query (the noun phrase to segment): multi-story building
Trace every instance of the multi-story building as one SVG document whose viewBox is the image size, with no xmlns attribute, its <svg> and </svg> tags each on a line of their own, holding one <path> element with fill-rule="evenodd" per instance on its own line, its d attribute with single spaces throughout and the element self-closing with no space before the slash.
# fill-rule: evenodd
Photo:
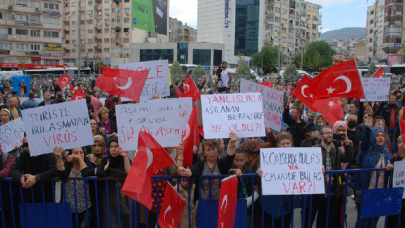
<svg viewBox="0 0 405 228">
<path fill-rule="evenodd" d="M 248 3 L 243 0 L 227 1 L 205 0 L 199 0 L 198 5 L 198 33 L 197 38 L 198 42 L 202 42 L 221 43 L 225 44 L 225 60 L 232 66 L 236 65 L 239 59 L 236 53 L 244 53 L 245 56 L 251 56 L 255 53 L 261 50 L 262 46 L 269 45 L 279 47 L 283 53 L 287 56 L 286 62 L 291 61 L 293 57 L 301 52 L 301 49 L 306 47 L 309 43 L 320 40 L 320 36 L 319 27 L 322 23 L 322 15 L 319 11 L 323 6 L 300 0 L 253 0 Z"/>
<path fill-rule="evenodd" d="M 177 18 L 171 18 L 170 16 L 169 21 L 169 41 L 170 43 L 183 42 L 183 43 L 196 42 L 197 40 L 197 30 L 189 26 L 188 26 L 186 22 L 184 26 L 181 21 L 177 20 Z"/>
<path fill-rule="evenodd" d="M 82 66 L 88 63 L 90 67 L 94 64 L 100 61 L 112 67 L 117 67 L 118 65 L 129 61 L 130 56 L 129 52 L 131 43 L 169 43 L 169 36 L 166 34 L 160 34 L 143 30 L 132 28 L 132 3 L 128 0 L 69 0 L 65 3 L 63 20 L 64 43 L 63 42 L 64 58 L 64 63 L 73 66 Z M 167 12 L 164 16 L 169 22 Z M 169 1 L 167 1 L 167 8 L 169 8 Z"/>
<path fill-rule="evenodd" d="M 28 64 L 47 65 L 62 65 L 62 16 L 63 0 L 43 1 L 15 0 L 0 0 L 0 63 Z M 1 68 L 9 68 L 2 65 Z"/>
<path fill-rule="evenodd" d="M 403 29 L 403 25 L 405 22 L 403 15 L 405 5 L 403 5 L 402 1 L 394 2 L 387 0 L 376 0 L 374 4 L 368 7 L 367 12 L 367 27 L 366 58 L 368 62 L 387 59 L 387 55 L 396 54 L 401 54 L 404 45 L 405 33 Z"/>
</svg>

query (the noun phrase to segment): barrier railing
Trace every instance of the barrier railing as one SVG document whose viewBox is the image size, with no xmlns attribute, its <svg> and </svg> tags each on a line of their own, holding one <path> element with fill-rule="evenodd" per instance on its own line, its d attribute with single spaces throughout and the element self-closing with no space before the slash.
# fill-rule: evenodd
<svg viewBox="0 0 405 228">
<path fill-rule="evenodd" d="M 20 183 L 16 182 L 11 178 L 0 179 L 0 189 L 1 227 L 8 227 L 95 227 L 99 228 L 112 227 L 154 227 L 158 222 L 160 205 L 159 196 L 163 197 L 162 184 L 157 181 L 164 180 L 176 185 L 176 189 L 186 201 L 186 205 L 180 227 L 217 227 L 218 212 L 219 180 L 230 175 L 214 175 L 212 176 L 202 176 L 197 179 L 167 176 L 153 176 L 156 213 L 148 211 L 146 207 L 123 195 L 119 191 L 125 179 L 88 177 L 82 178 L 70 178 L 66 180 L 54 179 L 37 183 L 34 187 L 23 189 Z M 361 175 L 361 192 L 367 191 L 364 187 L 367 173 L 376 173 L 376 188 L 379 182 L 380 172 L 386 170 L 382 168 L 376 169 L 337 170 L 325 172 L 325 180 L 335 178 L 347 176 L 342 197 L 342 208 L 336 201 L 336 192 L 332 191 L 332 181 L 326 182 L 326 195 L 276 196 L 262 196 L 248 208 L 247 203 L 248 198 L 254 201 L 255 186 L 259 186 L 257 174 L 245 174 L 238 178 L 238 201 L 235 219 L 235 227 L 283 227 L 300 224 L 302 228 L 313 226 L 315 216 L 312 212 L 325 213 L 320 210 L 314 210 L 314 204 L 319 199 L 327 201 L 326 210 L 326 218 L 319 220 L 326 223 L 324 227 L 330 227 L 331 221 L 340 221 L 339 227 L 345 228 L 345 224 L 349 175 Z M 362 202 L 358 205 L 358 223 L 355 227 L 376 227 L 379 216 L 389 215 L 383 213 L 389 209 L 382 210 L 376 206 L 374 210 L 381 210 L 381 215 L 370 218 L 366 217 L 363 212 Z M 401 216 L 386 216 L 385 223 L 386 228 L 400 228 Z M 294 212 L 301 207 L 301 221 L 294 223 Z M 263 204 L 265 197 L 270 197 L 272 206 Z M 392 175 L 387 178 L 386 186 L 392 186 Z M 202 186 L 207 187 L 207 183 L 209 188 L 208 194 L 200 190 Z M 192 198 L 194 187 L 197 192 L 199 198 Z M 384 194 L 398 189 L 381 189 Z M 187 187 L 181 183 L 182 178 L 187 180 Z M 330 214 L 331 210 L 341 213 L 338 214 Z M 52 194 L 50 194 L 49 184 L 52 189 Z M 198 200 L 197 205 L 192 206 Z M 340 214 L 344 215 L 340 220 Z M 363 200 L 365 196 L 361 196 Z"/>
</svg>

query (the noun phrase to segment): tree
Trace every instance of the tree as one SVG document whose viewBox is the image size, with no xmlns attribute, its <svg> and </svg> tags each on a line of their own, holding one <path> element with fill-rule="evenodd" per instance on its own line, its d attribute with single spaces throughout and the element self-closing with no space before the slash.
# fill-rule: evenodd
<svg viewBox="0 0 405 228">
<path fill-rule="evenodd" d="M 263 46 L 260 52 L 258 52 L 252 55 L 253 66 L 261 68 L 266 72 L 271 72 L 274 67 L 278 66 L 278 49 L 277 47 L 267 46 Z M 263 61 L 263 66 L 262 63 L 262 59 Z"/>
<path fill-rule="evenodd" d="M 251 75 L 250 74 L 250 70 L 249 66 L 246 62 L 244 58 L 242 58 L 244 57 L 240 58 L 240 61 L 237 67 L 236 71 L 238 75 L 247 76 Z"/>
<path fill-rule="evenodd" d="M 170 70 L 170 71 L 172 82 L 179 82 L 183 79 L 182 68 L 177 60 L 171 65 Z"/>
<path fill-rule="evenodd" d="M 294 64 L 292 63 L 290 63 L 287 67 L 284 73 L 283 78 L 285 80 L 292 79 L 292 76 L 296 76 L 298 73 L 296 68 Z"/>
<path fill-rule="evenodd" d="M 21 70 L 25 70 L 26 59 L 22 58 L 23 59 L 19 59 L 19 61 L 22 66 Z M 24 73 L 23 74 L 24 76 Z"/>
<path fill-rule="evenodd" d="M 368 76 L 372 77 L 371 76 L 373 75 L 374 75 L 374 74 L 377 70 L 377 68 L 374 62 L 371 62 L 368 68 Z"/>
<path fill-rule="evenodd" d="M 296 54 L 293 60 L 293 63 L 297 69 L 300 69 L 301 65 L 301 53 L 297 53 L 299 54 Z"/>
<path fill-rule="evenodd" d="M 308 47 L 306 51 L 305 52 L 303 62 L 307 68 L 312 70 L 316 70 L 316 68 L 322 68 L 329 67 L 333 65 L 333 55 L 335 52 L 330 46 L 329 44 L 324 41 L 317 41 L 319 42 L 314 42 L 308 45 Z M 319 56 L 315 57 L 316 62 L 318 63 L 314 63 L 314 58 L 319 52 L 320 58 L 319 57 Z"/>
<path fill-rule="evenodd" d="M 200 63 L 192 72 L 191 74 L 195 80 L 196 82 L 196 79 L 202 78 L 206 73 L 202 66 L 201 65 Z"/>
<path fill-rule="evenodd" d="M 103 68 L 101 67 L 108 66 L 102 62 L 104 61 L 99 61 L 101 62 L 97 62 L 95 65 L 95 72 L 99 74 L 102 74 L 103 72 Z"/>
<path fill-rule="evenodd" d="M 318 67 L 321 63 L 322 62 L 322 58 L 319 52 L 317 53 L 314 55 L 313 55 L 311 64 L 312 66 L 311 68 L 315 70 L 316 72 L 318 68 Z"/>
</svg>

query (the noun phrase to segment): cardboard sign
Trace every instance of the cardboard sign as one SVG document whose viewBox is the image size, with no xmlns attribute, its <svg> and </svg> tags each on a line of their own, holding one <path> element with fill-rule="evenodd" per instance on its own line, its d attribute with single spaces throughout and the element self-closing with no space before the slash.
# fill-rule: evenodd
<svg viewBox="0 0 405 228">
<path fill-rule="evenodd" d="M 8 123 L 1 126 L 0 127 L 0 143 L 2 152 L 6 153 L 11 151 L 13 150 L 15 146 L 21 146 L 24 137 L 25 127 L 24 129 L 24 124 L 21 118 L 18 118 Z"/>
<path fill-rule="evenodd" d="M 405 160 L 401 160 L 403 161 L 395 161 L 394 164 L 393 185 L 393 188 L 405 188 Z M 405 194 L 401 197 L 404 199 L 405 199 Z"/>
<path fill-rule="evenodd" d="M 43 154 L 52 153 L 55 146 L 62 146 L 65 150 L 77 147 L 92 145 L 94 144 L 88 111 L 85 99 L 67 102 L 23 110 L 22 111 L 22 115 L 29 145 L 30 145 L 30 152 L 31 156 L 35 156 Z"/>
<path fill-rule="evenodd" d="M 257 92 L 261 93 L 263 102 L 264 124 L 271 129 L 279 132 L 281 130 L 281 126 L 283 110 L 283 105 L 284 93 L 268 87 L 243 79 L 241 79 L 241 90 L 240 88 L 241 93 L 248 93 Z"/>
<path fill-rule="evenodd" d="M 262 185 L 262 189 L 263 195 L 291 195 L 314 194 L 324 194 L 325 192 L 324 174 L 322 172 L 322 155 L 320 147 L 314 147 L 312 148 L 266 148 L 260 150 L 260 159 L 261 169 L 263 170 Z"/>
<path fill-rule="evenodd" d="M 147 80 L 146 80 L 140 99 L 142 101 L 150 98 L 154 95 L 161 97 L 166 97 L 170 96 L 169 73 L 168 60 L 160 60 L 158 61 L 140 62 L 124 64 L 120 64 L 119 67 L 121 69 L 136 70 L 139 68 L 146 69 L 150 69 Z"/>
<path fill-rule="evenodd" d="M 241 94 L 227 94 L 201 95 L 202 112 L 204 131 L 204 138 L 208 139 L 217 138 L 229 138 L 229 132 L 235 132 L 239 138 L 246 137 L 261 137 L 265 135 L 264 117 L 262 103 L 262 95 L 259 93 L 245 93 Z"/>
<path fill-rule="evenodd" d="M 362 102 L 366 101 L 388 101 L 389 99 L 388 94 L 389 96 L 390 88 L 390 78 L 361 78 L 362 80 L 363 89 L 367 100 L 361 99 Z"/>
<path fill-rule="evenodd" d="M 141 130 L 151 134 L 163 147 L 169 147 L 178 146 L 181 140 L 181 131 L 179 123 L 180 122 L 178 102 L 167 99 L 160 99 L 149 102 L 133 104 L 116 105 L 116 112 L 118 131 L 118 136 L 120 144 L 124 151 L 132 150 L 136 150 L 138 146 L 138 135 Z"/>
</svg>

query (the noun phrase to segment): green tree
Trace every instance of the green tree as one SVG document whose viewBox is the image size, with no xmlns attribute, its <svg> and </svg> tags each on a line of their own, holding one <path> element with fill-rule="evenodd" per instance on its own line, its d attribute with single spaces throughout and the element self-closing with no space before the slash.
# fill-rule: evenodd
<svg viewBox="0 0 405 228">
<path fill-rule="evenodd" d="M 265 72 L 271 72 L 274 67 L 278 66 L 278 49 L 277 47 L 269 46 L 263 46 L 260 52 L 258 52 L 252 55 L 253 66 L 261 68 L 262 67 Z M 282 59 L 284 59 L 284 56 L 282 56 Z M 262 64 L 262 59 L 263 61 L 263 67 Z"/>
<path fill-rule="evenodd" d="M 308 45 L 307 49 L 305 52 L 303 62 L 307 69 L 316 70 L 316 68 L 320 68 L 329 67 L 333 65 L 333 55 L 335 52 L 330 46 L 329 44 L 324 41 L 318 41 L 312 43 Z M 320 61 L 316 63 L 318 64 L 313 63 L 314 57 L 319 53 L 320 57 L 315 57 L 316 61 Z"/>
<path fill-rule="evenodd" d="M 237 74 L 240 75 L 245 76 L 249 76 L 250 74 L 250 70 L 249 66 L 246 62 L 244 58 L 241 58 L 236 70 Z"/>
<path fill-rule="evenodd" d="M 290 63 L 287 67 L 284 73 L 283 78 L 285 80 L 292 79 L 292 77 L 297 75 L 298 73 L 296 68 L 294 64 L 292 63 Z"/>
<path fill-rule="evenodd" d="M 377 71 L 377 68 L 374 62 L 371 62 L 368 68 L 368 76 L 372 77 L 371 76 Z"/>
<path fill-rule="evenodd" d="M 301 53 L 297 53 L 299 54 L 296 54 L 293 60 L 293 63 L 297 69 L 300 69 L 301 65 L 300 67 L 301 63 Z"/>
<path fill-rule="evenodd" d="M 312 60 L 310 65 L 312 70 L 313 68 L 316 72 L 318 68 L 322 61 L 322 57 L 319 52 L 317 53 L 316 54 L 312 56 Z"/>
<path fill-rule="evenodd" d="M 171 65 L 170 70 L 171 78 L 173 83 L 175 82 L 179 82 L 183 79 L 182 68 L 177 60 Z"/>
<path fill-rule="evenodd" d="M 97 62 L 95 65 L 95 71 L 97 74 L 101 74 L 103 73 L 103 69 L 102 67 L 108 66 L 102 62 L 104 61 L 99 61 L 101 62 Z"/>
<path fill-rule="evenodd" d="M 192 72 L 191 74 L 193 77 L 194 81 L 196 81 L 201 78 L 202 78 L 202 76 L 206 74 L 206 73 L 202 66 L 201 65 L 200 63 Z"/>
</svg>

